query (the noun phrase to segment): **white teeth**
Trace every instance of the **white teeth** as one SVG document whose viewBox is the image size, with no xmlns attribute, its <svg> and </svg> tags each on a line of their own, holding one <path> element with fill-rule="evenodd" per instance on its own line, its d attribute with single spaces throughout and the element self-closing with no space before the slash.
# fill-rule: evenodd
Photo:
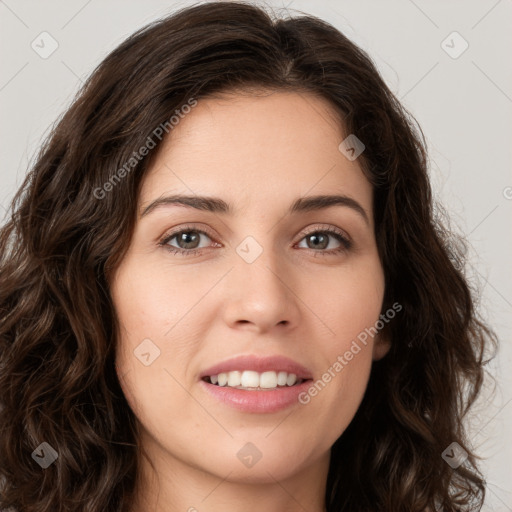
<svg viewBox="0 0 512 512">
<path fill-rule="evenodd" d="M 294 374 L 290 374 L 287 376 L 287 380 L 286 384 L 289 386 L 293 386 L 296 382 L 297 380 L 297 376 Z"/>
<path fill-rule="evenodd" d="M 260 387 L 265 388 L 273 388 L 277 387 L 277 376 L 276 372 L 272 371 L 266 371 L 268 372 L 263 372 L 260 376 Z"/>
<path fill-rule="evenodd" d="M 277 383 L 279 386 L 283 386 L 286 385 L 287 381 L 287 376 L 289 375 L 285 372 L 282 371 L 278 373 L 277 378 Z"/>
<path fill-rule="evenodd" d="M 227 385 L 230 387 L 235 387 L 240 385 L 241 383 L 241 372 L 237 371 L 232 371 L 227 373 L 228 377 Z"/>
<path fill-rule="evenodd" d="M 229 387 L 240 388 L 249 388 L 274 389 L 280 386 L 294 386 L 297 382 L 297 374 L 289 373 L 282 371 L 277 372 L 273 371 L 268 371 L 260 373 L 253 371 L 230 371 L 210 376 L 209 378 L 211 383 Z"/>
<path fill-rule="evenodd" d="M 260 378 L 258 372 L 252 371 L 244 371 L 242 374 L 241 381 L 241 385 L 244 387 L 258 387 Z"/>
</svg>

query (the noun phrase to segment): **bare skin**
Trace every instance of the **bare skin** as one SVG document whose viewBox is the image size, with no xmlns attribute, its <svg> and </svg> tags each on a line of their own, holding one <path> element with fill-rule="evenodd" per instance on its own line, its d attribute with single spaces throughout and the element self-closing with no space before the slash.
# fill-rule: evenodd
<svg viewBox="0 0 512 512">
<path fill-rule="evenodd" d="M 202 389 L 200 373 L 212 365 L 238 355 L 284 355 L 307 367 L 318 380 L 350 347 L 355 338 L 379 319 L 384 292 L 384 276 L 374 236 L 371 186 L 356 161 L 350 161 L 337 149 L 345 136 L 328 102 L 305 93 L 276 92 L 261 96 L 241 94 L 203 100 L 173 129 L 144 181 L 139 200 L 140 214 L 153 200 L 172 194 L 220 197 L 232 207 L 233 214 L 203 211 L 174 204 L 157 207 L 138 219 L 130 248 L 112 280 L 112 295 L 121 326 L 116 365 L 125 395 L 140 424 L 142 447 L 146 455 L 141 459 L 141 478 L 132 512 L 155 511 L 261 512 L 325 511 L 324 497 L 331 447 L 353 418 L 361 402 L 369 377 L 372 361 L 385 356 L 390 344 L 376 335 L 305 405 L 298 403 L 274 413 L 246 413 L 220 402 Z M 288 214 L 289 206 L 301 196 L 344 194 L 358 202 L 367 216 L 345 205 Z M 198 241 L 193 254 L 173 254 L 167 248 L 192 252 L 177 236 L 160 246 L 159 240 L 180 230 L 191 231 Z M 150 365 L 144 366 L 133 352 L 147 338 L 161 351 Z M 236 250 L 247 237 L 252 237 L 263 252 L 250 264 Z M 256 446 L 262 458 L 250 468 L 236 454 L 249 442 Z M 336 229 L 351 241 L 350 249 L 325 229 Z M 199 236 L 194 228 L 208 232 Z M 243 246 L 252 251 L 258 246 Z"/>
</svg>

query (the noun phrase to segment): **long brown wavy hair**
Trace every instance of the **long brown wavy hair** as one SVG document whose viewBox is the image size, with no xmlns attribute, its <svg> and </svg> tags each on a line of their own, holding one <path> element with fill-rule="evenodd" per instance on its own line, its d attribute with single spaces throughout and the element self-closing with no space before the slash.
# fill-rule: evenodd
<svg viewBox="0 0 512 512">
<path fill-rule="evenodd" d="M 365 397 L 353 421 L 333 446 L 325 499 L 328 512 L 385 511 L 393 512 L 481 510 L 486 488 L 462 420 L 482 387 L 488 350 L 496 346 L 496 335 L 476 310 L 476 293 L 465 273 L 467 241 L 452 232 L 436 213 L 429 182 L 426 144 L 421 128 L 384 83 L 371 59 L 333 26 L 311 15 L 277 18 L 261 8 L 238 2 L 215 2 L 194 5 L 139 29 L 104 59 L 91 75 L 44 142 L 23 185 L 12 200 L 8 217 L 0 233 L 0 507 L 23 512 L 71 511 L 120 512 L 129 510 L 138 474 L 137 424 L 117 379 L 114 360 L 118 323 L 109 288 L 109 279 L 130 244 L 141 183 L 160 146 L 125 167 L 155 131 L 192 98 L 200 99 L 224 91 L 256 89 L 308 92 L 327 99 L 343 121 L 344 132 L 356 135 L 367 147 L 358 160 L 373 188 L 375 234 L 385 275 L 385 292 L 382 313 L 397 301 L 403 308 L 398 318 L 384 327 L 392 342 L 390 352 L 373 366 Z M 469 453 L 463 464 L 454 469 L 441 457 L 444 450 L 455 441 Z M 31 454 L 44 441 L 58 453 L 58 458 L 43 470 Z"/>
</svg>

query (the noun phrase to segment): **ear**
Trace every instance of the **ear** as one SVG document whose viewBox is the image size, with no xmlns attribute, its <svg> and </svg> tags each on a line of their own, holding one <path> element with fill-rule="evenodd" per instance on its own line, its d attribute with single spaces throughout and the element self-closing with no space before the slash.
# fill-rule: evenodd
<svg viewBox="0 0 512 512">
<path fill-rule="evenodd" d="M 378 333 L 374 340 L 372 358 L 374 361 L 382 359 L 388 352 L 391 347 L 391 341 L 387 335 L 387 333 L 382 332 Z"/>
</svg>

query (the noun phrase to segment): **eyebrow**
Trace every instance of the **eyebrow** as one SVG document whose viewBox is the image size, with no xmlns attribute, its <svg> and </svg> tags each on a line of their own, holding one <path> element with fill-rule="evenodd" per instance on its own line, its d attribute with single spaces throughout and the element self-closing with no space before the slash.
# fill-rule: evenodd
<svg viewBox="0 0 512 512">
<path fill-rule="evenodd" d="M 203 211 L 231 215 L 233 214 L 233 210 L 230 205 L 223 200 L 215 197 L 175 195 L 161 197 L 153 201 L 142 210 L 141 218 L 155 210 L 162 207 L 172 205 L 179 205 Z M 317 195 L 298 198 L 290 207 L 288 211 L 289 214 L 320 210 L 329 208 L 335 206 L 342 206 L 347 207 L 358 213 L 369 226 L 369 219 L 367 214 L 363 207 L 354 199 L 345 195 Z"/>
</svg>

